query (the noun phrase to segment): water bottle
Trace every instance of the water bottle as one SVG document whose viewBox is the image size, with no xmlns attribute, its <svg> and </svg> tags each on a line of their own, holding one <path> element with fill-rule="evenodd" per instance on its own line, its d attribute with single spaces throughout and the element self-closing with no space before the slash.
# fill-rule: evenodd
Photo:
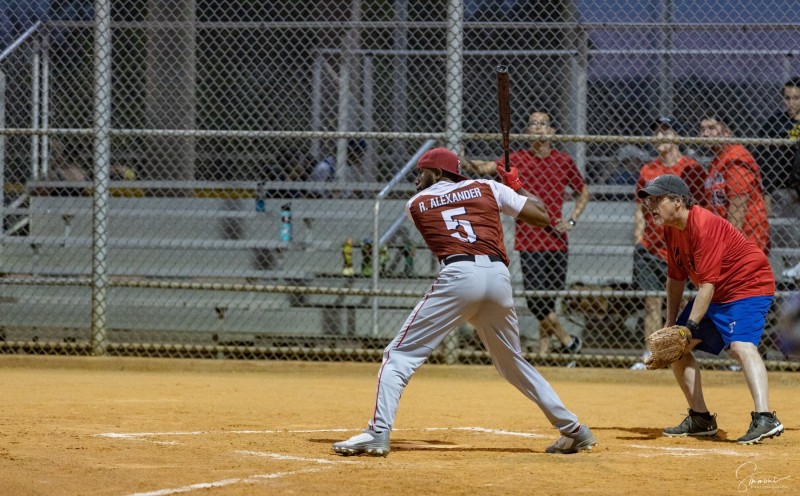
<svg viewBox="0 0 800 496">
<path fill-rule="evenodd" d="M 255 199 L 255 212 L 265 212 L 265 196 L 266 198 L 264 182 L 260 180 L 257 184 Z"/>
<path fill-rule="evenodd" d="M 389 260 L 389 251 L 388 246 L 384 244 L 380 248 L 379 253 L 379 257 L 380 275 L 384 277 L 388 276 L 387 268 Z"/>
<path fill-rule="evenodd" d="M 413 243 L 409 239 L 403 243 L 402 252 L 405 260 L 404 271 L 404 275 L 407 277 L 415 277 L 414 256 L 416 249 Z"/>
<path fill-rule="evenodd" d="M 371 277 L 373 273 L 372 260 L 373 260 L 372 253 L 372 238 L 364 238 L 361 245 L 362 255 L 361 275 L 364 277 Z"/>
<path fill-rule="evenodd" d="M 291 204 L 286 204 L 281 207 L 281 211 L 280 215 L 281 219 L 280 232 L 280 240 L 283 242 L 288 242 L 292 241 L 292 219 Z"/>
<path fill-rule="evenodd" d="M 354 275 L 353 259 L 352 258 L 353 252 L 352 245 L 353 243 L 352 238 L 347 238 L 344 242 L 342 247 L 343 265 L 342 274 L 349 277 Z"/>
</svg>

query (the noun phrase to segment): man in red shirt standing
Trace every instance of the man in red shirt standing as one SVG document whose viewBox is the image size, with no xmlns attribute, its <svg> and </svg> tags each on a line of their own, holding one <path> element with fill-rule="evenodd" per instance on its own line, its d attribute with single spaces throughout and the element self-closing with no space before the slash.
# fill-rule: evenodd
<svg viewBox="0 0 800 496">
<path fill-rule="evenodd" d="M 767 255 L 770 247 L 768 216 L 763 193 L 761 171 L 750 153 L 743 145 L 733 144 L 718 144 L 709 147 L 715 155 L 710 165 L 705 185 L 710 209 L 731 223 Z M 706 116 L 700 120 L 700 136 L 707 138 L 729 138 L 733 135 L 729 127 L 717 116 Z"/>
<path fill-rule="evenodd" d="M 549 140 L 555 133 L 549 113 L 537 111 L 530 114 L 526 131 L 531 137 L 531 149 L 512 152 L 509 158 L 511 165 L 519 170 L 520 179 L 524 188 L 542 200 L 552 221 L 546 229 L 535 229 L 517 220 L 515 232 L 515 249 L 520 252 L 520 261 L 525 290 L 565 290 L 568 261 L 568 232 L 575 226 L 589 199 L 589 193 L 585 179 L 569 155 L 553 148 Z M 578 353 L 583 345 L 579 336 L 571 336 L 565 331 L 555 311 L 556 297 L 527 297 L 527 306 L 539 322 L 540 339 L 539 344 L 539 354 L 544 355 L 550 351 L 550 336 L 554 334 L 563 346 L 559 351 L 571 354 Z M 505 166 L 505 158 L 494 161 L 468 161 L 465 167 L 481 174 L 495 173 L 496 168 Z M 576 201 L 573 211 L 566 220 L 561 216 L 567 188 Z"/>
<path fill-rule="evenodd" d="M 646 223 L 647 214 L 641 201 L 637 199 L 638 207 L 635 211 L 633 274 L 633 281 L 637 289 L 649 291 L 661 291 L 667 274 L 667 258 L 666 247 L 663 240 L 663 228 L 651 221 Z M 703 205 L 705 193 L 704 184 L 706 172 L 698 162 L 682 153 L 678 143 L 657 143 L 655 147 L 659 156 L 641 168 L 636 188 L 637 192 L 651 183 L 657 177 L 663 174 L 672 174 L 682 177 L 689 186 L 692 195 L 696 202 Z M 644 335 L 645 339 L 662 326 L 662 298 L 658 296 L 645 297 Z M 678 138 L 681 127 L 672 117 L 661 116 L 652 122 L 652 130 L 656 138 Z M 630 367 L 635 370 L 645 370 L 645 364 L 641 361 Z M 650 354 L 645 353 L 644 359 Z"/>
<path fill-rule="evenodd" d="M 664 436 L 714 436 L 717 432 L 716 416 L 709 413 L 702 392 L 700 367 L 690 350 L 695 349 L 718 355 L 725 348 L 741 366 L 754 404 L 749 430 L 736 441 L 741 444 L 755 444 L 765 439 L 780 435 L 785 428 L 769 407 L 767 370 L 757 348 L 763 333 L 766 317 L 773 300 L 776 283 L 765 253 L 724 218 L 696 205 L 687 185 L 679 176 L 664 174 L 638 192 L 638 197 L 643 200 L 655 223 L 664 226 L 664 237 L 668 254 L 667 309 L 665 326 L 684 325 L 692 331 L 692 340 L 683 356 L 671 366 L 689 406 L 688 415 L 680 425 L 663 429 Z M 698 288 L 696 297 L 688 302 L 680 314 L 678 312 L 687 278 Z"/>
</svg>

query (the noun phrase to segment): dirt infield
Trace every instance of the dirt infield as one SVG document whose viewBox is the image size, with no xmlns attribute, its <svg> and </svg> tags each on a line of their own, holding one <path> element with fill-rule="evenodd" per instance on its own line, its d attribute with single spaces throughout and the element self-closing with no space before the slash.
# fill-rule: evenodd
<svg viewBox="0 0 800 496">
<path fill-rule="evenodd" d="M 543 449 L 558 436 L 537 408 L 486 366 L 424 366 L 412 380 L 402 399 L 388 458 L 342 458 L 330 452 L 330 444 L 363 429 L 372 405 L 377 364 L 0 356 L 2 412 L 0 425 L 0 495 L 257 494 L 606 494 L 800 494 L 800 454 L 797 439 L 800 422 L 800 373 L 770 373 L 771 404 L 787 427 L 784 435 L 754 446 L 740 446 L 731 441 L 746 431 L 751 404 L 741 372 L 707 372 L 704 376 L 707 402 L 718 415 L 720 435 L 712 440 L 660 437 L 661 427 L 677 424 L 685 413 L 684 399 L 669 372 L 551 368 L 542 370 L 564 400 L 594 431 L 600 443 L 592 452 L 566 456 L 545 454 Z"/>
</svg>

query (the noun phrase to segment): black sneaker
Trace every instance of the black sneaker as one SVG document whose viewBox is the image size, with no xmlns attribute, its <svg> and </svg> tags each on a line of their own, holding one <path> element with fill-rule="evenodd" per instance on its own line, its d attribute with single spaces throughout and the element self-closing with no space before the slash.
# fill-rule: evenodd
<svg viewBox="0 0 800 496">
<path fill-rule="evenodd" d="M 697 436 L 713 436 L 717 434 L 716 413 L 708 419 L 689 409 L 689 414 L 678 426 L 665 428 L 662 432 L 663 436 L 674 437 Z"/>
<path fill-rule="evenodd" d="M 560 351 L 560 353 L 564 354 L 568 354 L 572 355 L 580 353 L 582 346 L 582 341 L 580 337 L 571 334 L 572 342 L 570 345 L 563 345 Z"/>
<path fill-rule="evenodd" d="M 776 436 L 780 436 L 784 431 L 784 427 L 773 411 L 770 415 L 770 413 L 765 413 L 751 412 L 752 421 L 746 434 L 736 440 L 737 443 L 745 445 L 757 444 L 766 438 L 772 438 Z"/>
</svg>

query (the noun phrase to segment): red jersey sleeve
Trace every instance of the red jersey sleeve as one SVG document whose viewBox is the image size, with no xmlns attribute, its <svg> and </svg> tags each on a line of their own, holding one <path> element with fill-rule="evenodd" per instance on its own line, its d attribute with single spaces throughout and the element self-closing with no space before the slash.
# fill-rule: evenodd
<svg viewBox="0 0 800 496">
<path fill-rule="evenodd" d="M 583 176 L 572 158 L 568 154 L 563 154 L 564 159 L 567 172 L 568 182 L 569 186 L 576 192 L 581 192 L 585 185 L 585 180 Z"/>
<path fill-rule="evenodd" d="M 706 199 L 705 186 L 706 172 L 701 164 L 688 157 L 684 156 L 682 160 L 686 160 L 680 177 L 688 184 L 690 192 L 696 203 L 704 207 L 707 205 Z"/>
<path fill-rule="evenodd" d="M 756 179 L 755 176 L 748 167 L 740 162 L 735 162 L 728 166 L 724 173 L 728 197 L 746 196 L 750 194 Z"/>
</svg>

